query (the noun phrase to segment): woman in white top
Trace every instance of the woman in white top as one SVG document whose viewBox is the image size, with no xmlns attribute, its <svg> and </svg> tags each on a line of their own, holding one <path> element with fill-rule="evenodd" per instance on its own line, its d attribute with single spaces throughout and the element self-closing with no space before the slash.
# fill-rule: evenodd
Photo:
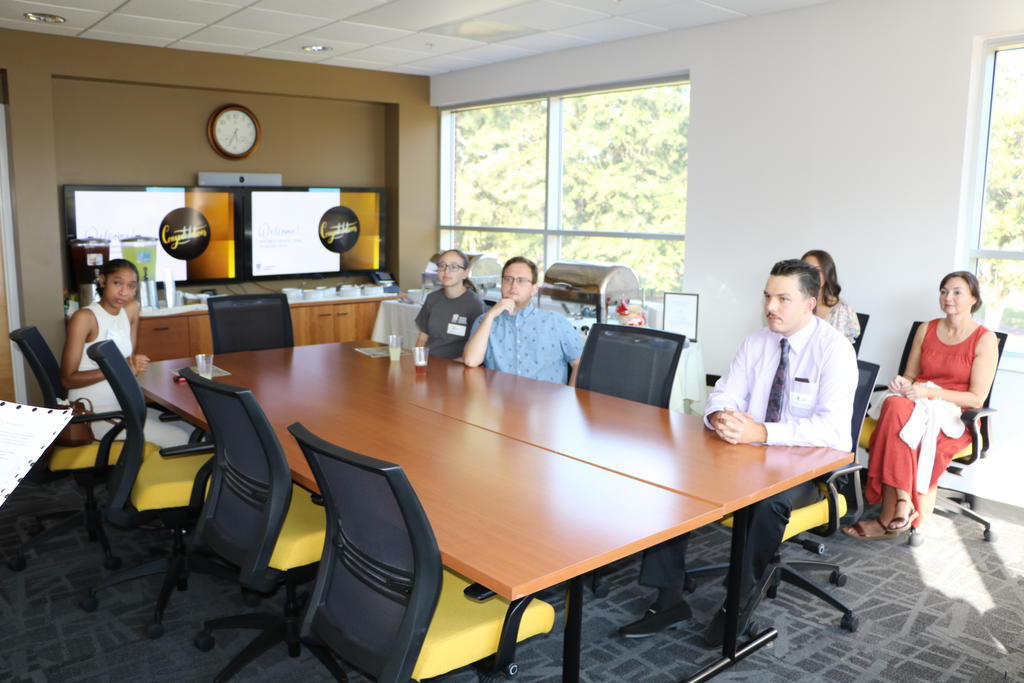
<svg viewBox="0 0 1024 683">
<path fill-rule="evenodd" d="M 851 343 L 855 342 L 860 335 L 860 324 L 854 309 L 839 298 L 841 290 L 834 261 L 828 252 L 821 250 L 811 250 L 802 255 L 802 260 L 819 269 L 820 285 L 815 314 L 826 321 L 844 335 Z"/>
<path fill-rule="evenodd" d="M 143 371 L 151 361 L 145 354 L 133 353 L 137 342 L 140 304 L 136 297 L 138 286 L 138 274 L 134 264 L 124 259 L 113 259 L 101 267 L 97 283 L 99 300 L 76 312 L 68 322 L 66 339 L 61 359 L 61 383 L 68 391 L 68 399 L 72 401 L 82 398 L 88 399 L 96 413 L 120 409 L 117 399 L 99 367 L 86 353 L 87 348 L 100 341 L 109 339 L 114 341 L 136 375 Z M 159 411 L 150 410 L 145 427 L 146 439 L 161 446 L 186 444 L 189 434 L 187 428 L 178 424 L 159 422 Z M 98 421 L 90 424 L 98 440 L 111 428 L 110 422 Z"/>
</svg>

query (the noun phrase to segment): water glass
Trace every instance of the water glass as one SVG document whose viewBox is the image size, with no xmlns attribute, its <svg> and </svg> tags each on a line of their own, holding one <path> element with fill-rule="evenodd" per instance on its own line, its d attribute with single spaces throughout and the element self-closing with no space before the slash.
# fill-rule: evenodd
<svg viewBox="0 0 1024 683">
<path fill-rule="evenodd" d="M 417 373 L 426 373 L 429 355 L 426 347 L 418 346 L 413 349 L 413 354 L 415 369 Z"/>
<path fill-rule="evenodd" d="M 400 335 L 393 334 L 388 336 L 389 357 L 391 361 L 398 361 L 400 358 L 402 350 L 402 336 Z"/>
<path fill-rule="evenodd" d="M 213 354 L 195 354 L 195 365 L 197 374 L 206 379 L 212 379 L 213 371 L 213 362 L 214 358 Z"/>
</svg>

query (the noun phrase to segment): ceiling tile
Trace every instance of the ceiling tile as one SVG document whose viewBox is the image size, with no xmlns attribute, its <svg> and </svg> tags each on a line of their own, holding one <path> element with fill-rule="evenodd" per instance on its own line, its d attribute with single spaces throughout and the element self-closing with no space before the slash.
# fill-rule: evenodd
<svg viewBox="0 0 1024 683">
<path fill-rule="evenodd" d="M 680 3 L 647 9 L 625 15 L 627 18 L 668 29 L 685 28 L 738 18 L 742 15 L 730 10 L 721 9 L 693 0 Z"/>
<path fill-rule="evenodd" d="M 388 64 L 399 64 L 429 57 L 430 55 L 422 52 L 381 46 L 373 46 L 349 53 L 344 56 L 356 59 L 365 60 Z"/>
<path fill-rule="evenodd" d="M 421 0 L 395 0 L 389 3 L 350 18 L 357 22 L 409 30 L 421 30 L 429 27 L 479 16 L 484 13 L 520 4 L 523 0 L 444 0 L 444 2 L 425 2 Z"/>
<path fill-rule="evenodd" d="M 324 17 L 336 20 L 343 19 L 376 7 L 388 1 L 386 0 L 260 0 L 251 6 L 256 8 L 282 11 L 317 17 Z"/>
<path fill-rule="evenodd" d="M 382 62 L 362 59 L 357 59 L 346 56 L 332 57 L 320 63 L 322 64 L 374 70 L 375 69 L 381 69 L 390 66 Z"/>
<path fill-rule="evenodd" d="M 215 25 L 203 29 L 188 37 L 190 41 L 233 47 L 239 47 L 253 49 L 261 48 L 291 37 L 285 34 L 236 28 Z"/>
<path fill-rule="evenodd" d="M 172 4 L 162 0 L 131 0 L 119 9 L 117 13 L 146 17 L 197 22 L 206 24 L 215 22 L 234 12 L 238 11 L 238 7 L 230 5 L 200 0 L 179 0 Z"/>
<path fill-rule="evenodd" d="M 501 44 L 490 44 L 480 47 L 474 48 L 456 53 L 457 56 L 463 56 L 472 59 L 476 59 L 486 63 L 491 63 L 529 56 L 534 54 L 538 54 L 538 51 Z"/>
<path fill-rule="evenodd" d="M 436 75 L 444 72 L 442 69 L 421 67 L 408 64 L 382 67 L 378 69 L 383 71 L 413 75 L 420 75 L 425 76 Z"/>
<path fill-rule="evenodd" d="M 413 35 L 408 31 L 345 21 L 328 25 L 306 33 L 307 36 L 350 42 L 359 42 L 367 44 L 375 44 L 392 40 L 408 35 Z"/>
<path fill-rule="evenodd" d="M 569 26 L 608 18 L 607 14 L 582 8 L 559 4 L 545 0 L 537 0 L 486 15 L 483 18 L 517 24 L 541 30 L 553 30 Z"/>
<path fill-rule="evenodd" d="M 0 3 L 0 18 L 8 19 L 17 22 L 19 30 L 23 24 L 25 30 L 47 32 L 49 28 L 60 27 L 61 34 L 66 34 L 68 29 L 79 30 L 90 26 L 104 17 L 104 13 L 97 11 L 83 10 L 63 8 L 40 3 L 24 2 L 17 0 L 6 0 Z M 48 13 L 62 16 L 67 20 L 62 24 L 44 24 L 30 21 L 23 16 L 25 12 Z"/>
<path fill-rule="evenodd" d="M 82 30 L 81 27 L 62 25 L 46 25 L 33 22 L 29 22 L 23 19 L 13 19 L 0 16 L 0 28 L 28 31 L 56 35 L 75 36 Z"/>
<path fill-rule="evenodd" d="M 158 47 L 166 47 L 174 40 L 169 38 L 148 37 L 139 35 L 134 33 L 128 34 L 123 34 L 92 29 L 80 34 L 81 37 L 89 39 L 132 44 L 143 45 Z"/>
<path fill-rule="evenodd" d="M 616 17 L 564 28 L 561 32 L 570 35 L 600 42 L 616 40 L 663 31 L 662 28 L 624 18 Z"/>
<path fill-rule="evenodd" d="M 94 25 L 93 30 L 126 35 L 134 34 L 141 37 L 179 39 L 203 28 L 203 24 L 192 22 L 186 22 L 118 14 L 114 13 L 108 16 Z"/>
<path fill-rule="evenodd" d="M 306 35 L 286 39 L 262 49 L 286 52 L 292 52 L 316 56 L 317 60 L 321 60 L 327 57 L 340 55 L 369 46 L 364 43 L 327 40 Z M 317 53 L 305 52 L 302 48 L 309 45 L 321 45 L 332 48 L 330 51 Z"/>
<path fill-rule="evenodd" d="M 251 50 L 245 47 L 219 44 L 190 40 L 183 40 L 172 43 L 169 48 L 193 51 L 243 55 L 248 54 Z"/>
<path fill-rule="evenodd" d="M 705 4 L 737 12 L 746 15 L 764 14 L 820 4 L 829 0 L 699 0 Z"/>
<path fill-rule="evenodd" d="M 304 33 L 323 26 L 332 20 L 321 17 L 315 17 L 269 10 L 247 8 L 227 17 L 218 23 L 219 26 L 289 34 Z"/>
<path fill-rule="evenodd" d="M 28 0 L 23 4 L 30 4 L 42 7 L 47 7 L 51 9 L 39 9 L 35 10 L 64 16 L 60 10 L 73 9 L 106 12 L 112 11 L 122 4 L 124 0 L 59 0 L 56 2 L 36 2 L 32 0 Z M 16 4 L 5 1 L 3 4 Z"/>
<path fill-rule="evenodd" d="M 482 65 L 484 62 L 459 57 L 454 55 L 442 55 L 434 57 L 410 62 L 402 66 L 412 66 L 433 69 L 440 69 L 447 71 L 469 68 Z"/>
<path fill-rule="evenodd" d="M 592 44 L 594 41 L 574 36 L 553 32 L 539 33 L 502 42 L 497 44 L 543 52 L 552 51 Z"/>
<path fill-rule="evenodd" d="M 554 0 L 559 4 L 577 7 L 605 13 L 611 15 L 622 15 L 649 8 L 669 4 L 678 0 Z"/>
<path fill-rule="evenodd" d="M 440 55 L 480 46 L 485 45 L 484 42 L 433 34 L 419 33 L 413 33 L 401 38 L 383 43 L 382 46 L 413 50 L 433 55 Z"/>
</svg>

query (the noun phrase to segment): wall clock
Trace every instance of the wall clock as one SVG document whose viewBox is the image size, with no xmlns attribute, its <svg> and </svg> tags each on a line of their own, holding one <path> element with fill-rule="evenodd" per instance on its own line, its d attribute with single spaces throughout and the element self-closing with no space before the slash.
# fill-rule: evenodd
<svg viewBox="0 0 1024 683">
<path fill-rule="evenodd" d="M 248 157 L 259 145 L 261 137 L 261 127 L 254 113 L 246 107 L 236 104 L 229 104 L 218 108 L 210 116 L 207 129 L 208 140 L 216 152 L 222 156 L 231 159 L 242 159 Z"/>
</svg>

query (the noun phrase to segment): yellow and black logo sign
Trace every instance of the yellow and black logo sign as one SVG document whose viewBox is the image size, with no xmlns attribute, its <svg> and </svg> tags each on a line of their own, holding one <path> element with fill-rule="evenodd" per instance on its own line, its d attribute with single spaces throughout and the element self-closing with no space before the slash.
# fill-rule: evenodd
<svg viewBox="0 0 1024 683">
<path fill-rule="evenodd" d="M 210 241 L 210 226 L 204 215 L 199 211 L 190 207 L 184 207 L 173 210 L 162 219 L 159 235 L 160 243 L 165 252 L 174 258 L 181 260 L 190 260 L 196 258 L 204 252 Z"/>
<path fill-rule="evenodd" d="M 319 239 L 325 248 L 336 253 L 343 253 L 354 247 L 359 237 L 360 228 L 358 216 L 349 208 L 342 206 L 336 206 L 326 211 L 319 222 L 318 229 Z"/>
</svg>

